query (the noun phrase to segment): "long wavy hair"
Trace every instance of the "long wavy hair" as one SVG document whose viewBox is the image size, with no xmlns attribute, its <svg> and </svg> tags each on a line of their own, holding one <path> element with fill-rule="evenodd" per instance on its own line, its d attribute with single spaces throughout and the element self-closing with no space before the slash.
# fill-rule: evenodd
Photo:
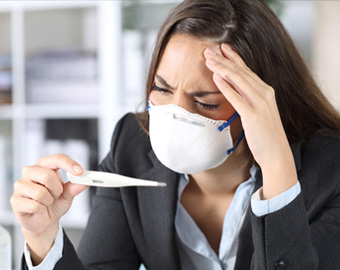
<svg viewBox="0 0 340 270">
<path fill-rule="evenodd" d="M 153 85 L 155 74 L 166 46 L 173 35 L 178 34 L 185 34 L 201 39 L 208 39 L 218 44 L 227 43 L 241 56 L 250 69 L 275 90 L 276 99 L 282 122 L 290 144 L 295 144 L 321 130 L 334 131 L 340 132 L 340 116 L 323 94 L 313 78 L 289 35 L 277 17 L 264 0 L 185 0 L 172 10 L 159 31 L 148 73 L 146 87 L 145 109 L 147 105 L 147 100 Z M 144 131 L 148 132 L 148 114 L 146 110 L 136 115 L 138 121 Z"/>
</svg>

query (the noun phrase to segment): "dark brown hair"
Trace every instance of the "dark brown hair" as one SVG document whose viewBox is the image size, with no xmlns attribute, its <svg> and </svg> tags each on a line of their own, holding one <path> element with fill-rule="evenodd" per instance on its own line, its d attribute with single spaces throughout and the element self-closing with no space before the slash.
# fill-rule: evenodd
<svg viewBox="0 0 340 270">
<path fill-rule="evenodd" d="M 218 43 L 228 43 L 243 59 L 250 69 L 275 90 L 276 99 L 282 122 L 290 144 L 294 144 L 321 130 L 340 130 L 340 115 L 332 106 L 319 89 L 290 37 L 277 17 L 264 0 L 185 0 L 172 10 L 159 31 L 147 78 L 145 108 L 147 104 L 147 99 L 154 83 L 154 77 L 164 50 L 171 37 L 176 34 L 186 34 L 201 39 L 208 39 Z M 148 115 L 146 111 L 136 116 L 143 130 L 148 131 Z"/>
</svg>

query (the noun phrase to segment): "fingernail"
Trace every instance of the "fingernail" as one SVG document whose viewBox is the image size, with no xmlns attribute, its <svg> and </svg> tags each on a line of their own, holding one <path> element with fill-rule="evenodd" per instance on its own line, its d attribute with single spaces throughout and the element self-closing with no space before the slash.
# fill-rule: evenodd
<svg viewBox="0 0 340 270">
<path fill-rule="evenodd" d="M 218 54 L 216 52 L 208 48 L 207 47 L 206 52 L 207 54 L 212 56 L 216 56 Z"/>
<path fill-rule="evenodd" d="M 73 171 L 78 174 L 79 173 L 83 172 L 82 171 L 81 167 L 77 165 L 74 165 L 73 167 Z"/>
<path fill-rule="evenodd" d="M 217 62 L 211 59 L 209 59 L 205 62 L 208 64 L 212 65 L 216 65 L 217 63 Z"/>
<path fill-rule="evenodd" d="M 223 42 L 222 47 L 229 51 L 233 50 L 232 49 L 231 46 L 225 43 L 224 44 Z"/>
<path fill-rule="evenodd" d="M 223 82 L 223 78 L 219 75 L 220 74 L 214 73 L 214 79 L 219 82 Z"/>
</svg>

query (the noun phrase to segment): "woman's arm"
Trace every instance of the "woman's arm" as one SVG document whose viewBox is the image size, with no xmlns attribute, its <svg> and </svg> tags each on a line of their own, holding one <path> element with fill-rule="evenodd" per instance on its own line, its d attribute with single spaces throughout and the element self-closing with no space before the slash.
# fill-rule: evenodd
<svg viewBox="0 0 340 270">
<path fill-rule="evenodd" d="M 227 44 L 222 44 L 221 49 L 222 55 L 208 49 L 205 51 L 206 63 L 207 67 L 214 73 L 213 78 L 216 85 L 225 97 L 240 115 L 241 120 L 248 146 L 254 158 L 260 166 L 263 176 L 263 199 L 269 199 L 287 190 L 297 183 L 297 175 L 293 155 L 286 135 L 282 124 L 276 102 L 274 89 L 261 80 L 255 73 L 250 70 L 239 55 Z"/>
<path fill-rule="evenodd" d="M 42 158 L 33 166 L 28 166 L 23 169 L 22 178 L 15 183 L 14 192 L 11 198 L 11 204 L 14 212 L 21 226 L 26 242 L 30 249 L 31 258 L 34 265 L 39 265 L 50 251 L 53 245 L 59 229 L 59 220 L 68 210 L 71 205 L 73 198 L 87 188 L 87 186 L 81 186 L 63 182 L 59 170 L 61 168 L 78 175 L 82 172 L 82 168 L 74 161 L 65 155 L 59 154 L 53 156 Z"/>
<path fill-rule="evenodd" d="M 327 270 L 336 269 L 340 264 L 340 246 L 339 242 L 340 226 L 338 219 L 340 215 L 340 194 L 338 185 L 333 195 L 325 198 L 325 194 L 319 194 L 321 180 L 325 186 L 325 174 L 329 175 L 333 184 L 339 182 L 339 172 L 335 170 L 335 162 L 331 162 L 329 151 L 323 157 L 308 163 L 309 167 L 305 165 L 306 176 L 304 180 L 309 184 L 305 188 L 309 193 L 303 192 L 289 204 L 276 212 L 260 217 L 252 216 L 252 226 L 254 250 L 251 269 L 255 270 L 272 269 L 291 269 L 295 270 L 308 269 L 318 269 Z M 207 50 L 205 54 L 208 68 L 214 73 L 214 81 L 222 93 L 240 115 L 248 145 L 255 159 L 261 168 L 263 179 L 263 199 L 270 199 L 286 191 L 297 183 L 297 172 L 291 150 L 281 122 L 275 99 L 274 89 L 267 85 L 255 74 L 248 68 L 239 55 L 228 46 L 221 46 L 222 55 Z M 311 217 L 311 206 L 306 211 L 304 196 L 308 196 L 307 201 L 319 201 L 323 203 L 313 217 Z M 321 151 L 325 152 L 324 148 L 320 151 L 309 154 L 307 158 L 320 156 Z M 317 171 L 312 169 L 320 163 L 322 170 Z M 317 187 L 311 192 L 312 178 Z"/>
<path fill-rule="evenodd" d="M 140 264 L 139 259 L 132 240 L 120 198 L 120 193 L 119 189 L 113 189 L 97 188 L 93 201 L 94 202 L 90 217 L 77 253 L 65 232 L 63 238 L 63 247 L 62 256 L 53 269 L 58 270 L 68 270 L 103 269 L 138 269 Z M 112 139 L 110 152 L 100 165 L 98 170 L 115 172 L 113 156 L 114 156 L 115 148 L 118 143 L 120 132 L 127 117 L 123 117 L 117 124 Z M 26 262 L 23 256 L 21 269 L 28 269 Z"/>
</svg>

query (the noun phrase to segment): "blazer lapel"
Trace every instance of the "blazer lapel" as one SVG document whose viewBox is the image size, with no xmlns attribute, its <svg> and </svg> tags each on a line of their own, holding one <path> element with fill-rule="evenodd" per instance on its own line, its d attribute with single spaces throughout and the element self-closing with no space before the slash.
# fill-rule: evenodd
<svg viewBox="0 0 340 270">
<path fill-rule="evenodd" d="M 151 258 L 153 269 L 180 269 L 179 256 L 176 246 L 174 221 L 177 208 L 177 198 L 179 175 L 167 168 L 158 161 L 153 151 L 149 151 L 149 156 L 154 166 L 141 176 L 142 179 L 147 179 L 166 182 L 167 186 L 164 188 L 139 188 L 138 191 L 140 215 L 143 230 L 147 249 L 149 254 L 158 254 L 155 257 Z"/>
<path fill-rule="evenodd" d="M 254 251 L 253 243 L 252 241 L 251 216 L 251 208 L 250 203 L 241 229 L 239 237 L 239 242 L 238 246 L 237 257 L 234 270 L 240 270 L 249 269 L 251 263 L 252 255 Z M 255 185 L 252 193 L 256 192 L 263 184 L 262 181 L 262 174 L 260 169 L 259 169 L 256 174 L 255 179 Z"/>
<path fill-rule="evenodd" d="M 295 145 L 291 147 L 294 158 L 297 171 L 297 172 L 301 170 L 301 143 L 296 145 Z"/>
</svg>

